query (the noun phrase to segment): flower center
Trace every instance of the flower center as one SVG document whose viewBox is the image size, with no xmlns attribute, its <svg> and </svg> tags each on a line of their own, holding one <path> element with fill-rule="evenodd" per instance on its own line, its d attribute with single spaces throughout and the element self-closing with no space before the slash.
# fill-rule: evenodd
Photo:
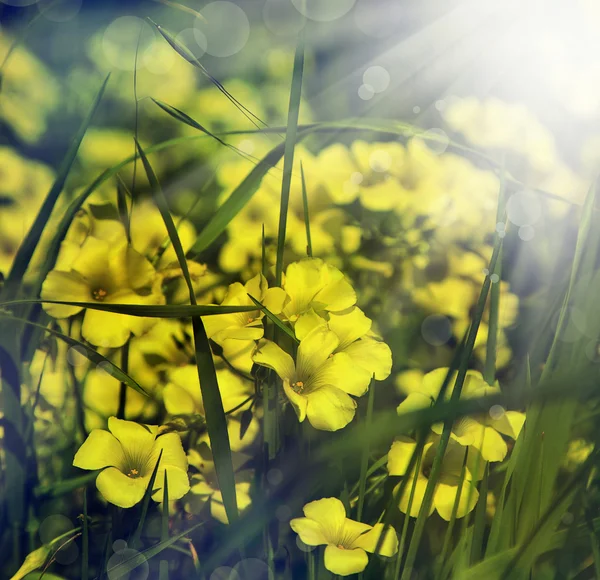
<svg viewBox="0 0 600 580">
<path fill-rule="evenodd" d="M 92 291 L 92 296 L 94 300 L 99 301 L 103 301 L 109 293 L 104 289 L 102 288 L 97 288 L 93 290 Z"/>
<path fill-rule="evenodd" d="M 127 474 L 127 476 L 132 478 L 136 478 L 140 477 L 139 471 L 136 469 L 135 468 L 131 468 Z"/>
<path fill-rule="evenodd" d="M 337 547 L 342 550 L 343 550 L 347 549 L 341 544 L 338 544 Z"/>
<path fill-rule="evenodd" d="M 304 384 L 302 381 L 297 381 L 293 383 L 292 382 L 291 386 L 295 392 L 300 393 L 302 393 L 303 390 L 305 385 Z"/>
</svg>

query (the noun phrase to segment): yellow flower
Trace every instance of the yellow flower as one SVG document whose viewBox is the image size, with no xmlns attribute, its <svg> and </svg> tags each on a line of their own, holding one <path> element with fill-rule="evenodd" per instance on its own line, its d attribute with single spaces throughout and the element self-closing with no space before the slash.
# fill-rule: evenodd
<svg viewBox="0 0 600 580">
<path fill-rule="evenodd" d="M 210 513 L 213 518 L 224 524 L 229 524 L 216 474 L 212 452 L 209 445 L 208 438 L 204 439 L 196 449 L 191 449 L 188 455 L 189 463 L 199 472 L 192 475 L 190 491 L 184 499 L 184 509 L 189 513 L 198 514 L 209 504 Z M 250 488 L 252 479 L 254 475 L 253 470 L 244 467 L 251 460 L 251 456 L 237 452 L 233 452 L 232 459 L 235 475 L 235 484 L 237 505 L 240 512 L 245 511 L 251 504 Z"/>
<path fill-rule="evenodd" d="M 264 314 L 261 309 L 255 311 L 227 314 L 221 314 L 204 317 L 203 319 L 208 337 L 220 344 L 226 339 L 249 340 L 257 340 L 263 337 L 264 331 L 262 320 Z M 268 288 L 267 279 L 260 273 L 243 285 L 239 282 L 230 285 L 226 295 L 222 302 L 222 306 L 255 306 L 254 302 L 250 299 L 249 295 L 255 298 L 274 314 L 278 314 L 282 311 L 286 297 L 285 291 L 278 287 Z"/>
<path fill-rule="evenodd" d="M 423 501 L 431 470 L 440 438 L 435 437 L 426 443 L 423 449 L 418 474 L 413 470 L 407 474 L 410 461 L 417 444 L 413 439 L 406 437 L 399 437 L 393 443 L 388 454 L 388 471 L 390 475 L 408 477 L 406 485 L 398 504 L 400 511 L 412 517 L 417 517 Z M 428 516 L 436 510 L 443 519 L 449 521 L 459 492 L 460 477 L 467 450 L 451 440 L 448 445 L 443 458 L 439 477 Z M 482 461 L 469 451 L 464 480 L 461 488 L 456 518 L 462 518 L 475 508 L 479 496 L 474 481 L 480 478 L 475 476 L 481 473 Z M 413 487 L 415 492 L 409 509 L 409 501 Z M 394 489 L 393 493 L 397 495 L 401 482 Z"/>
<path fill-rule="evenodd" d="M 525 414 L 514 411 L 506 411 L 499 406 L 495 406 L 489 412 L 460 418 L 452 426 L 451 438 L 461 445 L 477 449 L 485 461 L 502 461 L 508 453 L 508 447 L 501 434 L 517 439 L 525 420 Z M 448 368 L 438 368 L 423 376 L 420 372 L 410 371 L 406 374 L 401 374 L 398 379 L 398 386 L 408 396 L 397 408 L 398 414 L 429 407 L 438 398 L 441 387 L 448 371 Z M 462 399 L 483 397 L 501 392 L 498 383 L 493 386 L 488 385 L 478 371 L 468 369 L 461 393 Z M 456 382 L 457 372 L 451 379 L 445 394 L 446 400 L 451 397 Z M 430 426 L 434 433 L 441 434 L 443 426 L 440 422 Z"/>
<path fill-rule="evenodd" d="M 260 341 L 253 357 L 255 363 L 273 369 L 283 381 L 284 392 L 294 409 L 300 422 L 307 418 L 313 427 L 320 430 L 335 431 L 344 427 L 354 418 L 356 403 L 349 395 L 359 396 L 363 395 L 368 386 L 356 382 L 350 375 L 346 357 L 340 358 L 343 353 L 333 355 L 339 344 L 339 340 L 335 333 L 322 327 L 316 327 L 302 339 L 299 345 L 296 365 L 290 355 L 273 342 L 266 340 Z"/>
<path fill-rule="evenodd" d="M 325 312 L 338 312 L 351 307 L 356 303 L 356 293 L 341 271 L 317 258 L 308 258 L 289 265 L 285 273 L 283 287 L 290 299 L 283 309 L 283 313 L 288 320 L 295 322 L 300 315 L 312 309 L 318 314 Z"/>
<path fill-rule="evenodd" d="M 371 331 L 372 322 L 363 312 L 360 308 L 356 306 L 338 313 L 334 312 L 329 313 L 327 321 L 319 316 L 312 310 L 300 316 L 295 326 L 296 337 L 302 341 L 314 328 L 321 326 L 333 331 L 340 341 L 333 353 L 337 367 L 343 375 L 345 384 L 354 384 L 352 392 L 365 392 L 373 377 L 377 380 L 384 380 L 389 376 L 392 366 L 392 354 L 389 346 L 374 336 Z"/>
<path fill-rule="evenodd" d="M 222 369 L 218 368 L 216 374 L 225 412 L 228 412 L 239 407 L 245 401 L 249 402 L 239 408 L 233 416 L 229 416 L 228 427 L 232 449 L 240 449 L 249 445 L 258 432 L 258 422 L 254 418 L 243 439 L 240 438 L 240 422 L 234 419 L 244 410 L 248 408 L 251 403 L 248 399 L 254 392 L 254 386 L 251 381 L 245 380 L 227 368 Z M 206 415 L 202 399 L 197 368 L 194 364 L 171 369 L 167 374 L 168 382 L 163 391 L 163 397 L 166 410 L 170 415 L 188 415 L 195 414 Z"/>
<path fill-rule="evenodd" d="M 384 524 L 379 523 L 374 526 L 352 520 L 346 517 L 346 512 L 343 504 L 339 499 L 331 497 L 314 501 L 305 505 L 303 509 L 305 517 L 292 519 L 290 525 L 304 543 L 311 546 L 325 545 L 324 560 L 325 568 L 334 574 L 345 576 L 362 572 L 368 564 L 367 552 L 374 553 L 384 529 Z M 381 543 L 378 554 L 390 558 L 398 552 L 398 539 L 394 529 L 389 526 Z"/>
<path fill-rule="evenodd" d="M 96 486 L 106 501 L 120 507 L 127 508 L 134 506 L 142 499 L 162 450 L 162 455 L 158 469 L 152 496 L 154 500 L 160 502 L 163 498 L 163 484 L 165 471 L 168 479 L 169 500 L 173 500 L 182 498 L 189 489 L 189 482 L 187 473 L 188 463 L 179 435 L 175 433 L 167 433 L 157 437 L 158 426 L 141 424 L 110 417 L 108 423 L 109 431 L 94 429 L 75 455 L 73 465 L 82 469 L 92 470 L 103 469 L 96 479 Z"/>
<path fill-rule="evenodd" d="M 111 243 L 88 236 L 69 271 L 54 270 L 49 273 L 42 287 L 41 297 L 45 300 L 123 304 L 164 304 L 165 300 L 160 288 L 161 280 L 150 263 L 140 254 L 128 245 L 126 239 L 122 238 Z M 86 310 L 83 321 L 82 334 L 84 338 L 94 345 L 115 348 L 124 345 L 132 332 L 138 336 L 154 324 L 154 320 L 141 317 L 135 317 L 95 310 Z M 54 318 L 67 318 L 82 311 L 83 307 L 53 304 L 44 304 L 44 309 Z"/>
<path fill-rule="evenodd" d="M 86 429 L 105 428 L 108 417 L 116 414 L 119 407 L 119 395 L 121 387 L 121 382 L 109 374 L 106 370 L 96 368 L 89 371 L 86 375 L 83 393 L 83 401 L 86 409 L 85 414 Z M 141 419 L 149 419 L 156 413 L 156 405 L 155 401 L 132 389 L 128 389 L 125 408 L 125 418 L 129 420 Z"/>
</svg>

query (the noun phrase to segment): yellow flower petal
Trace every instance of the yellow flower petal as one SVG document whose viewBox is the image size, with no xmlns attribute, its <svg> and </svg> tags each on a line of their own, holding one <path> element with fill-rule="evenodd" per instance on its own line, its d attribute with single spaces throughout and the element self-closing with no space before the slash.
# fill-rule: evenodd
<svg viewBox="0 0 600 580">
<path fill-rule="evenodd" d="M 433 401 L 429 395 L 417 392 L 414 392 L 409 394 L 403 402 L 398 405 L 397 410 L 398 415 L 400 415 L 414 411 L 428 408 L 432 406 Z"/>
<path fill-rule="evenodd" d="M 114 313 L 96 310 L 87 309 L 85 313 L 82 328 L 82 336 L 88 341 L 94 345 L 107 348 L 118 348 L 124 345 L 127 341 L 131 333 L 128 317 L 121 314 Z"/>
<path fill-rule="evenodd" d="M 290 521 L 290 525 L 293 531 L 298 534 L 301 540 L 306 544 L 311 546 L 326 545 L 330 542 L 325 535 L 322 527 L 320 523 L 311 519 L 305 517 L 303 518 L 295 518 Z"/>
<path fill-rule="evenodd" d="M 169 501 L 180 499 L 190 490 L 189 480 L 187 472 L 181 469 L 174 467 L 169 467 L 162 469 L 158 468 L 154 491 L 152 499 L 157 502 L 162 502 L 164 497 L 164 491 L 163 487 L 165 470 L 167 474 Z"/>
<path fill-rule="evenodd" d="M 332 332 L 322 327 L 317 327 L 306 336 L 299 344 L 297 358 L 297 365 L 296 369 L 298 378 L 305 381 L 318 371 L 337 347 L 339 343 L 337 336 Z"/>
<path fill-rule="evenodd" d="M 306 395 L 307 402 L 306 415 L 312 426 L 317 429 L 329 431 L 335 431 L 341 429 L 351 422 L 354 417 L 356 408 L 356 402 L 347 394 L 338 388 L 331 386 L 323 386 L 311 392 Z"/>
<path fill-rule="evenodd" d="M 189 414 L 197 412 L 201 412 L 199 403 L 200 397 L 195 400 L 191 393 L 182 387 L 169 382 L 163 389 L 163 398 L 165 407 L 168 413 L 172 415 Z"/>
<path fill-rule="evenodd" d="M 387 468 L 390 475 L 395 476 L 402 476 L 406 474 L 411 458 L 416 447 L 416 441 L 408 437 L 400 436 L 393 442 L 389 451 L 388 454 Z"/>
<path fill-rule="evenodd" d="M 132 507 L 141 501 L 149 482 L 150 477 L 143 477 L 135 478 L 129 477 L 116 468 L 112 467 L 108 467 L 99 474 L 96 481 L 97 488 L 107 502 L 123 508 L 128 508 Z"/>
<path fill-rule="evenodd" d="M 368 563 L 368 557 L 365 551 L 361 548 L 351 549 L 345 549 L 332 545 L 328 545 L 325 549 L 324 560 L 325 568 L 336 575 L 345 576 L 358 573 L 364 570 Z"/>
<path fill-rule="evenodd" d="M 316 313 L 312 308 L 307 311 L 299 316 L 294 326 L 294 331 L 297 338 L 302 341 L 311 331 L 318 327 L 327 328 L 327 321 Z"/>
<path fill-rule="evenodd" d="M 372 321 L 365 315 L 361 309 L 355 306 L 347 312 L 341 313 L 331 312 L 329 319 L 329 328 L 338 336 L 339 342 L 338 350 L 343 350 L 356 340 L 368 333 L 371 327 Z"/>
<path fill-rule="evenodd" d="M 125 461 L 124 453 L 121 445 L 115 436 L 106 431 L 98 429 L 94 429 L 90 433 L 85 441 L 76 453 L 73 461 L 73 465 L 82 469 L 95 470 L 110 466 L 119 468 L 124 465 Z"/>
<path fill-rule="evenodd" d="M 341 542 L 341 538 L 336 537 L 342 529 L 346 520 L 346 512 L 343 504 L 338 498 L 330 497 L 310 502 L 304 506 L 303 511 L 305 516 L 321 525 L 323 533 L 329 542 Z"/>
<path fill-rule="evenodd" d="M 74 260 L 71 266 L 72 270 L 83 276 L 92 288 L 97 285 L 106 280 L 111 276 L 108 270 L 108 259 L 111 246 L 107 241 L 88 236 L 81 247 L 81 251 Z"/>
<path fill-rule="evenodd" d="M 440 516 L 448 522 L 451 518 L 452 510 L 458 494 L 458 482 L 454 485 L 448 485 L 440 481 L 437 485 L 434 494 L 433 503 Z M 465 479 L 462 486 L 459 501 L 456 517 L 460 519 L 472 511 L 477 503 L 479 494 L 475 486 L 469 481 Z"/>
<path fill-rule="evenodd" d="M 392 355 L 390 347 L 385 343 L 365 336 L 345 348 L 344 352 L 351 357 L 356 366 L 363 368 L 368 373 L 371 378 L 374 374 L 375 380 L 384 380 L 390 375 L 392 367 Z"/>
<path fill-rule="evenodd" d="M 294 362 L 291 356 L 282 350 L 278 345 L 271 341 L 265 340 L 261 340 L 258 344 L 256 350 L 253 355 L 253 359 L 255 363 L 272 369 L 277 373 L 280 378 L 292 380 L 294 376 L 295 372 Z"/>
<path fill-rule="evenodd" d="M 132 449 L 146 449 L 149 454 L 154 442 L 158 428 L 157 426 L 143 425 L 130 421 L 122 420 L 111 416 L 108 420 L 108 427 L 110 431 L 119 441 L 124 448 L 126 452 Z"/>
<path fill-rule="evenodd" d="M 47 276 L 42 286 L 41 293 L 42 300 L 50 300 L 70 302 L 87 302 L 91 301 L 91 295 L 89 286 L 85 279 L 75 272 L 64 272 L 53 270 Z M 43 304 L 44 310 L 51 316 L 58 318 L 66 318 L 81 312 L 82 307 L 53 304 Z"/>
<path fill-rule="evenodd" d="M 351 547 L 359 547 L 370 553 L 374 553 L 384 529 L 384 523 L 378 523 L 369 531 L 360 535 L 353 543 Z M 388 527 L 378 552 L 382 556 L 390 557 L 396 554 L 398 550 L 398 540 L 396 532 L 393 527 Z"/>
<path fill-rule="evenodd" d="M 522 413 L 514 411 L 505 411 L 500 419 L 489 419 L 488 424 L 499 432 L 516 440 L 518 437 L 525 421 L 525 415 Z"/>
<path fill-rule="evenodd" d="M 408 480 L 403 494 L 399 499 L 398 507 L 401 512 L 407 514 L 411 517 L 417 517 L 421 508 L 423 501 L 428 481 L 425 477 L 418 475 L 416 478 L 412 477 Z M 409 502 L 413 488 L 414 485 L 414 493 L 411 505 L 408 512 Z M 393 489 L 393 495 L 397 494 L 401 483 L 400 483 Z M 428 515 L 431 515 L 435 509 L 433 501 Z"/>
<path fill-rule="evenodd" d="M 411 369 L 410 370 L 404 371 L 398 374 L 395 379 L 395 385 L 399 393 L 407 395 L 413 392 L 423 392 L 422 386 L 424 374 L 420 369 Z"/>
</svg>

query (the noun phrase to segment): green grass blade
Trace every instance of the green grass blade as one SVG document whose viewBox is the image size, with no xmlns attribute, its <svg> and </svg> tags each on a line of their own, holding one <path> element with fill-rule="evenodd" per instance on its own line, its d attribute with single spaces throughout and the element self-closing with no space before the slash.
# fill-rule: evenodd
<svg viewBox="0 0 600 580">
<path fill-rule="evenodd" d="M 266 127 L 268 125 L 253 113 L 225 89 L 221 82 L 211 75 L 201 62 L 195 57 L 191 51 L 181 43 L 168 31 L 148 18 L 149 21 L 157 30 L 172 48 L 182 57 L 191 64 L 200 70 L 227 99 L 258 129 L 261 129 L 257 122 Z"/>
<path fill-rule="evenodd" d="M 584 254 L 585 245 L 592 227 L 596 195 L 598 184 L 595 182 L 590 188 L 586 197 L 582 210 L 582 216 L 580 221 L 568 287 L 561 308 L 555 333 L 548 357 L 542 373 L 541 381 L 545 380 L 544 379 L 553 368 L 557 354 L 558 344 L 566 323 L 566 318 L 571 296 Z"/>
<path fill-rule="evenodd" d="M 127 187 L 121 177 L 117 175 L 118 178 L 117 183 L 117 206 L 120 220 L 123 224 L 128 242 L 131 243 L 130 218 L 127 202 L 127 198 L 132 198 L 131 194 L 127 189 Z"/>
<path fill-rule="evenodd" d="M 362 521 L 363 510 L 364 506 L 365 498 L 366 484 L 368 468 L 369 450 L 368 442 L 363 446 L 359 480 L 359 493 L 357 511 L 357 521 Z M 375 387 L 372 381 L 369 391 L 365 424 L 367 430 L 371 424 L 373 412 L 375 393 Z"/>
<path fill-rule="evenodd" d="M 89 576 L 89 527 L 88 516 L 87 493 L 87 488 L 84 486 L 83 493 L 83 511 L 82 534 L 82 557 L 81 580 L 88 580 Z"/>
<path fill-rule="evenodd" d="M 37 487 L 33 491 L 35 497 L 40 499 L 55 498 L 71 493 L 74 490 L 86 485 L 95 480 L 100 471 L 99 469 L 74 478 L 60 481 L 47 485 Z"/>
<path fill-rule="evenodd" d="M 313 257 L 310 223 L 309 212 L 308 198 L 305 177 L 302 161 L 300 166 L 301 170 L 301 183 L 302 187 L 303 207 L 304 219 L 306 232 L 307 244 L 307 257 Z"/>
<path fill-rule="evenodd" d="M 192 255 L 198 255 L 212 244 L 225 230 L 230 222 L 245 206 L 257 190 L 267 172 L 279 162 L 284 153 L 285 144 L 282 143 L 273 148 L 251 171 L 242 182 L 216 211 L 202 230 L 188 253 Z"/>
<path fill-rule="evenodd" d="M 456 521 L 456 518 L 463 488 L 466 476 L 467 456 L 468 448 L 466 448 L 463 463 L 460 474 L 454 503 L 452 508 L 451 515 L 444 537 L 443 545 L 439 560 L 439 564 L 440 570 L 443 570 L 446 565 L 447 567 L 447 557 L 449 552 L 452 539 L 452 535 Z M 444 575 L 440 575 L 441 579 L 445 577 Z"/>
<path fill-rule="evenodd" d="M 168 485 L 167 470 L 164 471 L 163 504 L 161 526 L 161 542 L 166 542 L 169 538 L 169 504 Z M 159 580 L 169 580 L 169 561 L 165 559 L 161 559 L 159 566 Z"/>
<path fill-rule="evenodd" d="M 114 566 L 108 568 L 109 576 L 112 580 L 117 580 L 123 578 L 138 567 L 179 541 L 197 529 L 205 524 L 205 522 L 199 522 L 188 529 L 175 535 L 164 541 L 162 541 L 156 545 L 132 556 L 132 557 Z"/>
<path fill-rule="evenodd" d="M 18 300 L 0 304 L 0 310 L 23 304 L 49 303 L 81 306 L 85 308 L 139 317 L 162 318 L 170 319 L 185 318 L 195 316 L 205 316 L 256 311 L 256 307 L 248 306 L 193 305 L 146 305 L 124 304 L 110 304 L 98 302 L 74 302 L 39 300 Z"/>
<path fill-rule="evenodd" d="M 110 76 L 109 74 L 104 81 L 96 97 L 90 110 L 80 126 L 58 170 L 56 178 L 39 211 L 34 222 L 22 243 L 17 251 L 13 264 L 3 289 L 2 296 L 6 299 L 11 299 L 16 296 L 22 280 L 41 237 L 43 231 L 69 174 L 78 152 L 80 145 L 101 101 Z"/>
<path fill-rule="evenodd" d="M 159 456 L 155 465 L 150 479 L 142 500 L 142 510 L 138 524 L 132 536 L 130 544 L 133 549 L 138 549 L 141 544 L 141 535 L 142 535 L 146 519 L 151 498 L 153 494 L 156 478 L 163 451 L 161 449 Z"/>
<path fill-rule="evenodd" d="M 539 520 L 536 526 L 520 546 L 500 575 L 500 580 L 507 580 L 511 577 L 512 571 L 516 569 L 518 564 L 523 560 L 528 568 L 532 565 L 540 552 L 543 544 L 554 531 L 576 493 L 580 491 L 579 486 L 584 484 L 597 458 L 597 452 L 593 452 L 588 458 L 576 471 L 555 498 L 553 502 Z"/>
<path fill-rule="evenodd" d="M 264 313 L 271 321 L 297 344 L 300 342 L 296 337 L 294 333 L 284 322 L 261 303 L 248 293 L 249 297 Z"/>
<path fill-rule="evenodd" d="M 409 580 L 424 531 L 426 521 L 440 473 L 442 462 L 450 437 L 453 420 L 447 418 L 444 422 L 444 428 L 439 441 L 424 496 L 408 551 L 404 570 L 402 576 L 402 580 Z M 461 361 L 450 401 L 455 403 L 459 400 L 479 326 L 482 318 L 491 282 L 489 272 L 484 281 L 475 309 L 472 321 L 466 337 L 464 348 L 461 353 Z M 497 235 L 488 271 L 493 273 L 502 245 L 503 239 Z M 438 401 L 443 397 L 443 385 Z"/>
<path fill-rule="evenodd" d="M 483 376 L 486 381 L 489 385 L 493 385 L 495 381 L 497 341 L 499 328 L 500 290 L 502 271 L 502 251 L 501 249 L 494 271 L 491 273 L 497 277 L 497 281 L 491 285 L 489 303 L 489 320 L 488 337 L 486 345 L 486 355 Z M 505 211 L 505 205 L 504 201 L 506 180 L 505 179 L 505 170 L 502 166 L 500 177 L 500 184 L 498 204 L 496 218 L 496 223 L 500 223 Z"/>
<path fill-rule="evenodd" d="M 277 245 L 276 276 L 276 285 L 280 287 L 282 278 L 287 219 L 294 155 L 298 131 L 298 122 L 301 97 L 305 52 L 304 48 L 305 26 L 299 31 L 295 52 L 289 103 L 286 134 L 285 138 L 283 175 L 281 192 L 280 211 Z"/>
<path fill-rule="evenodd" d="M 487 501 L 488 488 L 489 470 L 489 463 L 485 469 L 479 492 L 479 498 L 476 506 L 474 523 L 473 536 L 470 559 L 471 565 L 475 564 L 480 560 L 483 553 L 483 545 L 486 519 Z"/>
<path fill-rule="evenodd" d="M 97 365 L 101 364 L 104 369 L 116 379 L 126 384 L 131 388 L 146 396 L 150 395 L 134 380 L 108 359 L 91 347 L 56 330 L 22 319 L 8 315 L 0 311 L 0 317 L 7 318 L 20 323 L 34 326 L 56 337 L 70 346 L 77 347 L 77 350 L 91 362 Z"/>
<path fill-rule="evenodd" d="M 202 319 L 194 315 L 192 322 L 197 367 L 203 403 L 205 408 L 206 424 L 215 464 L 215 469 L 223 499 L 223 504 L 230 522 L 234 522 L 238 516 L 235 482 L 226 417 L 214 365 L 212 352 Z M 155 200 L 164 222 L 188 288 L 190 305 L 196 305 L 196 299 L 185 256 L 177 230 L 171 216 L 166 199 L 158 181 L 142 148 L 138 142 L 138 151 L 153 191 Z"/>
</svg>

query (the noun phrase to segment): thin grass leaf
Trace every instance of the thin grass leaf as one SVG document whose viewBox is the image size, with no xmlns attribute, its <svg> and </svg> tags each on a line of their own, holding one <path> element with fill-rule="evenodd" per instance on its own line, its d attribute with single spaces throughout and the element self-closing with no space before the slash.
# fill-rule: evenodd
<svg viewBox="0 0 600 580">
<path fill-rule="evenodd" d="M 187 13 L 202 21 L 207 22 L 203 15 L 199 12 L 187 6 L 171 0 L 152 0 L 154 1 Z"/>
<path fill-rule="evenodd" d="M 222 145 L 230 149 L 247 160 L 254 162 L 255 158 L 245 153 L 238 148 L 226 142 L 188 115 L 175 107 L 153 98 L 150 99 L 165 112 L 178 121 L 199 131 L 210 137 Z"/>
<path fill-rule="evenodd" d="M 201 318 L 193 315 L 192 324 L 197 368 L 202 398 L 205 408 L 206 424 L 214 460 L 216 473 L 226 513 L 230 522 L 234 522 L 238 517 L 237 500 L 234 473 L 226 418 L 209 341 Z M 184 252 L 164 194 L 148 160 L 138 142 L 138 151 L 152 188 L 155 200 L 164 222 L 188 288 L 190 304 L 196 306 L 196 299 Z"/>
<path fill-rule="evenodd" d="M 169 503 L 168 486 L 167 469 L 164 472 L 162 517 L 161 524 L 161 542 L 166 542 L 169 537 Z M 169 561 L 165 559 L 161 559 L 159 563 L 159 580 L 169 580 Z"/>
<path fill-rule="evenodd" d="M 38 300 L 22 300 L 0 303 L 0 310 L 24 304 L 37 304 L 48 303 L 78 306 L 85 308 L 139 317 L 175 319 L 202 316 L 248 312 L 256 311 L 255 307 L 247 306 L 193 305 L 147 305 L 125 304 L 110 304 L 98 302 L 79 302 L 55 301 L 36 299 Z"/>
<path fill-rule="evenodd" d="M 453 421 L 447 417 L 444 422 L 444 426 L 435 455 L 423 500 L 408 551 L 404 570 L 402 576 L 402 580 L 410 580 L 410 576 L 424 531 L 426 521 L 440 473 L 443 459 L 450 437 Z M 466 376 L 470 359 L 474 346 L 477 333 L 483 314 L 491 282 L 489 272 L 484 281 L 475 309 L 471 324 L 466 337 L 464 348 L 461 353 L 461 360 L 450 401 L 456 403 L 459 399 Z M 488 272 L 494 271 L 503 242 L 502 238 L 496 236 L 493 253 L 489 265 Z M 441 386 L 438 402 L 443 398 L 446 385 Z"/>
<path fill-rule="evenodd" d="M 495 383 L 497 343 L 499 328 L 500 290 L 502 271 L 502 262 L 503 254 L 501 250 L 494 270 L 492 274 L 497 277 L 497 281 L 491 286 L 489 302 L 489 313 L 488 336 L 486 346 L 486 356 L 483 377 L 490 386 Z M 503 164 L 500 175 L 500 182 L 499 195 L 496 218 L 496 223 L 500 223 L 505 211 L 505 189 L 506 185 L 505 174 L 505 168 Z"/>
<path fill-rule="evenodd" d="M 194 244 L 187 254 L 192 255 L 198 255 L 207 248 L 224 232 L 231 221 L 243 208 L 249 201 L 257 190 L 268 171 L 279 162 L 284 153 L 285 144 L 283 143 L 273 148 L 251 171 L 242 182 L 216 211 L 212 217 L 199 234 Z"/>
<path fill-rule="evenodd" d="M 304 49 L 305 27 L 302 27 L 298 35 L 295 52 L 289 103 L 285 140 L 283 177 L 282 182 L 277 247 L 276 271 L 275 282 L 277 286 L 281 286 L 283 270 L 283 261 L 285 245 L 287 218 L 295 148 L 297 139 L 299 111 L 300 107 L 305 53 Z"/>
<path fill-rule="evenodd" d="M 300 163 L 303 206 L 304 220 L 305 224 L 307 243 L 307 256 L 312 258 L 313 254 L 309 214 L 308 198 L 305 177 L 303 166 L 302 162 Z"/>
<path fill-rule="evenodd" d="M 61 481 L 51 484 L 37 487 L 33 491 L 35 497 L 40 499 L 51 498 L 55 498 L 70 493 L 74 490 L 85 486 L 94 480 L 100 472 L 100 470 L 94 470 L 77 477 Z"/>
<path fill-rule="evenodd" d="M 558 321 L 552 344 L 542 374 L 541 382 L 554 367 L 557 350 L 558 345 L 566 324 L 566 318 L 570 302 L 571 296 L 584 254 L 584 250 L 586 242 L 591 230 L 598 182 L 596 181 L 590 188 L 585 199 L 582 210 L 582 215 L 579 227 L 568 286 L 559 315 Z"/>
<path fill-rule="evenodd" d="M 367 442 L 363 448 L 362 452 L 359 482 L 359 492 L 357 512 L 357 521 L 362 521 L 363 510 L 364 506 L 365 498 L 366 484 L 368 468 L 369 450 L 369 446 Z M 373 381 L 370 386 L 369 392 L 365 422 L 365 426 L 368 430 L 371 424 L 373 413 L 375 389 Z"/>
<path fill-rule="evenodd" d="M 300 341 L 296 337 L 292 329 L 289 328 L 284 322 L 261 303 L 248 293 L 248 297 L 255 303 L 258 308 L 263 311 L 266 316 L 280 329 L 288 336 L 298 345 Z"/>
<path fill-rule="evenodd" d="M 262 128 L 255 122 L 261 123 L 264 127 L 268 127 L 268 125 L 247 108 L 230 93 L 225 88 L 216 78 L 212 76 L 204 66 L 192 52 L 175 38 L 172 34 L 149 18 L 147 19 L 157 30 L 174 50 L 182 57 L 191 64 L 200 70 L 213 84 L 259 131 Z"/>
<path fill-rule="evenodd" d="M 87 493 L 87 488 L 84 486 L 83 493 L 83 511 L 82 534 L 82 547 L 81 580 L 88 580 L 89 576 L 89 527 L 88 516 Z"/>
<path fill-rule="evenodd" d="M 266 279 L 267 275 L 267 270 L 266 251 L 265 228 L 263 222 L 262 226 L 261 241 L 261 270 L 262 274 Z"/>
<path fill-rule="evenodd" d="M 54 336 L 71 346 L 76 347 L 77 351 L 88 359 L 88 360 L 96 365 L 102 364 L 103 368 L 116 379 L 127 384 L 131 388 L 145 396 L 149 396 L 147 392 L 134 380 L 108 359 L 91 347 L 56 330 L 6 314 L 0 310 L 0 317 L 7 318 L 19 323 L 35 326 L 48 333 Z"/>
<path fill-rule="evenodd" d="M 127 198 L 132 198 L 131 194 L 128 190 L 127 187 L 121 177 L 117 174 L 117 206 L 120 220 L 124 227 L 128 242 L 131 244 L 130 217 L 127 202 Z"/>
<path fill-rule="evenodd" d="M 110 75 L 108 75 L 104 81 L 94 101 L 90 110 L 80 126 L 69 148 L 58 169 L 56 178 L 41 207 L 33 224 L 18 249 L 14 259 L 13 264 L 5 283 L 2 293 L 2 297 L 9 300 L 15 297 L 28 266 L 57 200 L 64 187 L 67 178 L 77 155 L 79 147 L 103 97 Z"/>
<path fill-rule="evenodd" d="M 162 541 L 156 545 L 141 552 L 134 554 L 128 559 L 108 568 L 109 577 L 113 580 L 117 580 L 124 577 L 134 570 L 165 550 L 205 524 L 205 522 L 199 522 L 188 529 L 171 537 L 167 541 Z"/>
<path fill-rule="evenodd" d="M 159 466 L 162 456 L 163 450 L 161 449 L 158 458 L 142 500 L 142 509 L 139 521 L 130 542 L 132 549 L 138 549 L 141 544 L 141 535 L 142 535 L 146 519 L 150 500 L 154 492 L 154 486 Z M 166 469 L 165 474 L 166 476 Z"/>
<path fill-rule="evenodd" d="M 594 451 L 577 470 L 558 493 L 553 502 L 539 520 L 536 526 L 518 548 L 510 561 L 499 576 L 500 580 L 508 580 L 521 561 L 525 562 L 526 570 L 531 567 L 542 550 L 543 545 L 559 523 L 575 494 L 580 492 L 579 485 L 584 482 L 598 457 L 598 452 Z"/>
<path fill-rule="evenodd" d="M 485 468 L 484 474 L 479 491 L 479 497 L 476 507 L 470 558 L 471 565 L 475 565 L 480 560 L 483 553 L 483 545 L 486 519 L 487 501 L 488 488 L 489 470 L 489 463 Z"/>
</svg>

